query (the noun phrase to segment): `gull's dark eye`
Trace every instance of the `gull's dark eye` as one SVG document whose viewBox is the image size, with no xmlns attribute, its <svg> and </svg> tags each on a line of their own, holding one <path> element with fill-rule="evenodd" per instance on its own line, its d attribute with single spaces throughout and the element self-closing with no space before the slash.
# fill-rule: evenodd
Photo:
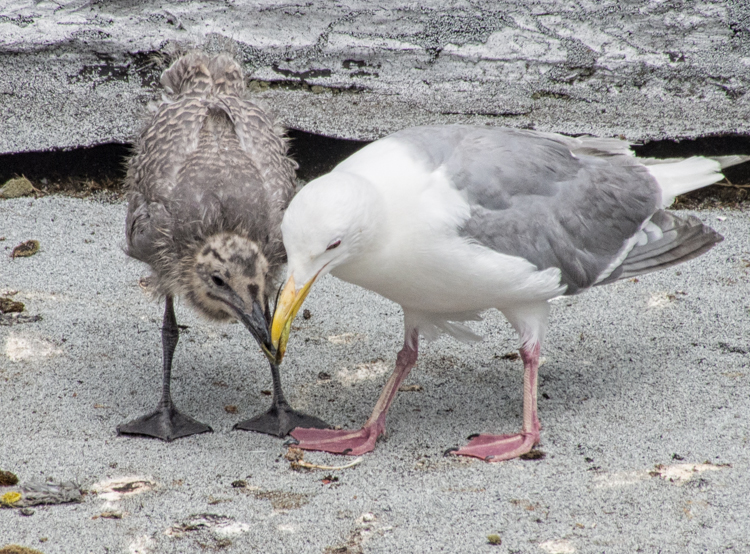
<svg viewBox="0 0 750 554">
<path fill-rule="evenodd" d="M 216 286 L 222 288 L 226 286 L 226 282 L 221 278 L 219 276 L 213 275 L 212 274 L 211 279 Z"/>
<path fill-rule="evenodd" d="M 338 239 L 329 244 L 326 250 L 330 250 L 334 249 L 340 245 L 342 240 Z"/>
</svg>

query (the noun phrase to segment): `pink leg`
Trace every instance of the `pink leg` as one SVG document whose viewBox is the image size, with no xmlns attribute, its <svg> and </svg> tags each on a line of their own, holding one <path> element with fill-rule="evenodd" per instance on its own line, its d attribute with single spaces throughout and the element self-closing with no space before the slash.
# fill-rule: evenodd
<svg viewBox="0 0 750 554">
<path fill-rule="evenodd" d="M 354 431 L 350 430 L 342 430 L 297 428 L 290 433 L 299 442 L 298 447 L 307 450 L 313 450 L 352 455 L 360 455 L 373 450 L 378 436 L 385 433 L 385 421 L 387 413 L 395 397 L 399 387 L 416 363 L 418 354 L 418 335 L 417 331 L 411 331 L 411 341 L 407 338 L 402 349 L 398 354 L 395 369 L 384 388 L 371 415 L 361 430 Z"/>
<path fill-rule="evenodd" d="M 521 348 L 520 352 L 524 365 L 524 393 L 523 426 L 520 433 L 512 435 L 493 435 L 481 434 L 474 437 L 469 444 L 453 453 L 457 455 L 471 456 L 494 462 L 515 458 L 530 451 L 540 440 L 540 426 L 537 414 L 537 383 L 540 349 L 539 342 L 531 345 L 525 345 Z"/>
</svg>

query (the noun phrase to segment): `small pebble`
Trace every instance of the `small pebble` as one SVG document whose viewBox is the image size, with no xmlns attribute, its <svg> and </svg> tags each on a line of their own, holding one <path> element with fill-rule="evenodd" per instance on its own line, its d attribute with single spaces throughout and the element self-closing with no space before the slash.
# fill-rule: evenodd
<svg viewBox="0 0 750 554">
<path fill-rule="evenodd" d="M 0 470 L 0 486 L 13 486 L 18 484 L 19 480 L 17 476 L 10 471 L 6 471 Z"/>
<path fill-rule="evenodd" d="M 35 254 L 39 251 L 40 245 L 39 240 L 28 240 L 18 245 L 12 250 L 11 257 L 14 259 L 18 257 L 27 257 L 31 256 Z"/>
<path fill-rule="evenodd" d="M 540 460 L 546 458 L 546 453 L 540 450 L 531 450 L 527 453 L 523 454 L 519 456 L 520 459 L 527 460 Z"/>
</svg>

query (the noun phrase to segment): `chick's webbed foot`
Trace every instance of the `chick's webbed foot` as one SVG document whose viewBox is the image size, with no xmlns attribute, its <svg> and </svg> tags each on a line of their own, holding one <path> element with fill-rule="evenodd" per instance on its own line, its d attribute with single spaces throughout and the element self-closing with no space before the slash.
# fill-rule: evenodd
<svg viewBox="0 0 750 554">
<path fill-rule="evenodd" d="M 329 429 L 331 426 L 324 421 L 316 417 L 299 412 L 293 409 L 287 404 L 283 403 L 278 405 L 274 404 L 267 412 L 236 424 L 235 429 L 259 432 L 279 437 L 284 437 L 296 427 L 305 427 L 319 429 Z"/>
<path fill-rule="evenodd" d="M 329 429 L 331 426 L 319 418 L 296 411 L 290 406 L 283 393 L 279 371 L 278 364 L 271 361 L 270 366 L 273 383 L 273 400 L 270 409 L 266 412 L 244 421 L 237 423 L 233 428 L 250 431 L 254 431 L 279 437 L 287 436 L 295 427 L 306 427 L 318 429 Z"/>
<path fill-rule="evenodd" d="M 211 427 L 199 422 L 192 418 L 182 414 L 172 405 L 158 407 L 156 411 L 124 424 L 118 425 L 117 430 L 118 435 L 124 434 L 149 436 L 168 441 L 196 434 L 212 431 Z"/>
<path fill-rule="evenodd" d="M 162 397 L 155 411 L 125 424 L 117 425 L 118 436 L 124 434 L 149 436 L 168 441 L 183 437 L 212 431 L 211 427 L 180 413 L 174 405 L 170 391 L 172 360 L 179 337 L 179 329 L 176 322 L 172 296 L 166 296 L 165 309 L 162 330 L 163 362 L 162 385 Z"/>
</svg>

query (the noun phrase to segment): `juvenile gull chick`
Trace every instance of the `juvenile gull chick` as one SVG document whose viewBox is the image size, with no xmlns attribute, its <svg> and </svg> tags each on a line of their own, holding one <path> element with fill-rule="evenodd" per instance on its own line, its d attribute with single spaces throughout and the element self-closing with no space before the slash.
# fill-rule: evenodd
<svg viewBox="0 0 750 554">
<path fill-rule="evenodd" d="M 155 412 L 117 427 L 118 433 L 146 435 L 168 440 L 208 431 L 212 428 L 180 413 L 171 401 L 170 386 L 172 359 L 179 336 L 172 299 L 179 295 L 206 318 L 219 321 L 237 319 L 244 324 L 264 351 L 268 354 L 270 314 L 268 300 L 285 257 L 279 229 L 280 220 L 294 192 L 294 163 L 286 154 L 286 144 L 265 112 L 244 98 L 244 78 L 240 65 L 226 54 L 212 56 L 197 51 L 179 58 L 163 75 L 161 81 L 168 94 L 135 144 L 135 155 L 130 159 L 126 180 L 129 202 L 126 226 L 128 255 L 148 264 L 153 272 L 151 281 L 158 295 L 166 298 L 162 332 L 163 358 L 163 394 Z M 277 365 L 272 362 L 273 402 L 268 413 L 237 424 L 237 428 L 284 436 L 295 426 L 328 427 L 322 420 L 293 411 L 283 396 Z"/>
<path fill-rule="evenodd" d="M 290 325 L 315 279 L 327 273 L 374 291 L 403 306 L 406 338 L 395 367 L 368 421 L 360 431 L 297 429 L 292 432 L 301 448 L 356 455 L 373 450 L 377 437 L 385 432 L 385 417 L 400 385 L 416 362 L 419 334 L 431 337 L 443 331 L 464 340 L 475 337 L 462 323 L 489 308 L 500 309 L 520 336 L 524 375 L 523 429 L 510 435 L 478 435 L 455 453 L 496 461 L 526 454 L 541 438 L 537 412 L 537 374 L 541 345 L 547 328 L 550 299 L 677 264 L 704 253 L 723 238 L 694 217 L 682 219 L 664 211 L 676 195 L 720 181 L 722 164 L 739 163 L 738 156 L 717 161 L 700 157 L 662 163 L 634 158 L 626 142 L 610 139 L 580 138 L 511 129 L 462 126 L 439 126 L 408 129 L 372 143 L 337 166 L 332 172 L 309 183 L 292 201 L 281 224 L 288 260 L 288 280 L 276 307 L 271 335 L 280 359 L 285 352 Z"/>
</svg>

